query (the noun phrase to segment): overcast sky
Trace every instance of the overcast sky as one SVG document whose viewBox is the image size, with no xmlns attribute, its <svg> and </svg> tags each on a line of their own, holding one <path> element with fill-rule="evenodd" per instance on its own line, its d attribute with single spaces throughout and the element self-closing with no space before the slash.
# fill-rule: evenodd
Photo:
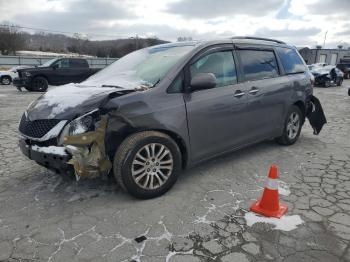
<svg viewBox="0 0 350 262">
<path fill-rule="evenodd" d="M 205 39 L 222 38 L 237 35 L 252 35 L 277 38 L 298 46 L 323 44 L 324 35 L 328 30 L 326 47 L 333 47 L 339 44 L 350 44 L 350 0 L 261 0 L 255 1 L 241 0 L 113 0 L 11 0 L 0 0 L 0 22 L 7 21 L 23 26 L 71 32 L 86 33 L 90 39 L 109 39 L 122 37 L 141 36 L 156 36 L 162 39 L 173 41 L 180 36 L 189 36 L 195 39 Z"/>
</svg>

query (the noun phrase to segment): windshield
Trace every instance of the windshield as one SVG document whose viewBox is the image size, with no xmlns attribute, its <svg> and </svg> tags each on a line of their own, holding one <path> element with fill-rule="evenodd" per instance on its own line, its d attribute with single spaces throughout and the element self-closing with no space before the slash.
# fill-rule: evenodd
<svg viewBox="0 0 350 262">
<path fill-rule="evenodd" d="M 115 86 L 123 88 L 133 88 L 141 86 L 154 87 L 165 75 L 182 57 L 188 53 L 196 46 L 193 42 L 189 44 L 168 44 L 142 49 L 131 53 L 123 57 L 104 69 L 92 76 L 82 83 L 82 85 L 92 86 L 90 85 L 99 86 Z"/>
<path fill-rule="evenodd" d="M 48 61 L 41 65 L 38 66 L 40 67 L 49 67 L 51 64 L 57 60 L 57 58 L 53 59 L 52 59 Z"/>
</svg>

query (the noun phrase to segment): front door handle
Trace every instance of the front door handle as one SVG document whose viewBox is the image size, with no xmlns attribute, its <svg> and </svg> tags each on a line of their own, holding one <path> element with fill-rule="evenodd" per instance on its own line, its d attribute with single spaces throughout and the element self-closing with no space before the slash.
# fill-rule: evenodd
<svg viewBox="0 0 350 262">
<path fill-rule="evenodd" d="M 240 98 L 241 97 L 246 94 L 240 90 L 238 90 L 234 93 L 234 97 Z"/>
<path fill-rule="evenodd" d="M 255 95 L 258 91 L 259 93 L 259 89 L 255 87 L 252 87 L 250 91 L 249 90 L 249 94 Z"/>
</svg>

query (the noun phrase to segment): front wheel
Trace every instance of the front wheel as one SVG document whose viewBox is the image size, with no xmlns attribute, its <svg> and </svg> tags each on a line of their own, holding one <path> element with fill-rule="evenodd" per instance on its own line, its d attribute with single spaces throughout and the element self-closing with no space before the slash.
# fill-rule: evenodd
<svg viewBox="0 0 350 262">
<path fill-rule="evenodd" d="M 45 92 L 47 90 L 48 86 L 48 82 L 46 78 L 42 77 L 36 77 L 32 80 L 31 87 L 32 91 L 43 92 Z"/>
<path fill-rule="evenodd" d="M 303 115 L 300 110 L 298 106 L 293 105 L 289 110 L 286 118 L 284 124 L 283 132 L 282 136 L 276 138 L 277 143 L 284 145 L 290 145 L 294 144 L 297 140 L 299 138 L 302 126 L 303 120 Z"/>
<path fill-rule="evenodd" d="M 178 174 L 181 169 L 181 153 L 177 144 L 167 135 L 160 132 L 152 131 L 146 131 L 133 134 L 126 138 L 119 147 L 115 155 L 113 166 L 113 172 L 118 184 L 125 190 L 135 197 L 145 199 L 153 198 L 162 195 L 172 187 L 177 180 Z"/>
<path fill-rule="evenodd" d="M 12 81 L 11 77 L 7 76 L 3 76 L 1 79 L 1 84 L 4 85 L 10 85 Z"/>
</svg>

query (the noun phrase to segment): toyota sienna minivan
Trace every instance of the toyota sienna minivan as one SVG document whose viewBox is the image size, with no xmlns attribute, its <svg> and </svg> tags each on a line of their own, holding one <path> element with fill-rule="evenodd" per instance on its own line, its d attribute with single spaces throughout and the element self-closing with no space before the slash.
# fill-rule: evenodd
<svg viewBox="0 0 350 262">
<path fill-rule="evenodd" d="M 146 48 L 130 53 L 79 84 L 69 84 L 51 89 L 29 105 L 19 124 L 21 150 L 26 156 L 49 169 L 66 174 L 75 174 L 76 178 L 86 177 L 90 178 L 112 174 L 123 189 L 138 198 L 151 198 L 161 195 L 171 188 L 182 169 L 190 167 L 210 158 L 268 139 L 274 139 L 281 145 L 292 145 L 297 141 L 306 117 L 317 135 L 326 121 L 319 99 L 313 96 L 311 76 L 302 58 L 294 47 L 277 40 L 251 37 L 236 37 L 228 40 L 171 43 Z"/>
</svg>

